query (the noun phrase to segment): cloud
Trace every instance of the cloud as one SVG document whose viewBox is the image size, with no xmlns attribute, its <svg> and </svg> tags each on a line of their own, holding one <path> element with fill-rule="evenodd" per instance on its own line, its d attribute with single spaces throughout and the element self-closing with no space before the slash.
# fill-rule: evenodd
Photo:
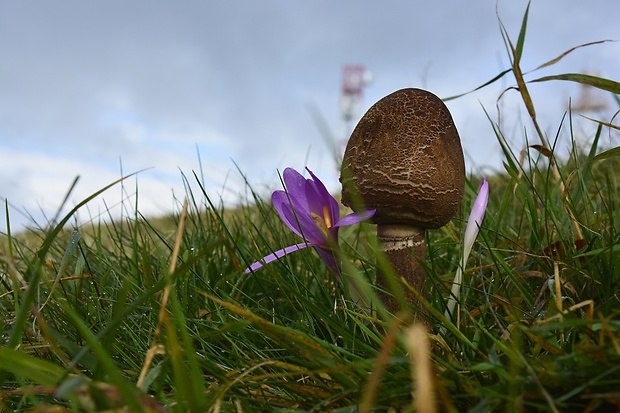
<svg viewBox="0 0 620 413">
<path fill-rule="evenodd" d="M 152 168 L 139 175 L 142 208 L 160 212 L 172 204 L 170 193 L 182 191 L 181 171 L 187 174 L 199 169 L 198 155 L 210 190 L 230 198 L 244 191 L 243 180 L 236 171 L 235 163 L 254 185 L 267 188 L 279 185 L 277 171 L 289 165 L 300 169 L 307 164 L 337 191 L 337 175 L 328 149 L 307 107 L 317 106 L 337 140 L 345 140 L 345 128 L 339 113 L 340 70 L 344 63 L 363 63 L 374 75 L 359 114 L 384 95 L 403 87 L 424 87 L 443 97 L 468 91 L 485 82 L 510 65 L 497 22 L 496 9 L 514 40 L 517 35 L 527 1 L 485 1 L 475 4 L 451 0 L 424 3 L 395 0 L 376 2 L 363 0 L 300 2 L 263 1 L 211 2 L 86 2 L 62 0 L 52 3 L 6 2 L 0 6 L 0 155 L 3 162 L 0 196 L 36 212 L 41 206 L 49 215 L 76 174 L 82 176 L 78 189 L 83 197 L 120 176 L 120 162 L 124 172 Z M 523 64 L 528 70 L 578 44 L 617 36 L 617 1 L 599 0 L 586 4 L 579 0 L 531 3 Z M 482 106 L 494 117 L 497 95 L 514 82 L 509 76 L 491 87 L 448 103 L 462 136 L 470 170 L 500 167 L 502 157 Z M 600 68 L 607 77 L 620 79 L 620 43 L 611 43 L 577 51 L 543 74 Z M 567 99 L 579 88 L 565 84 L 530 86 L 541 118 L 552 132 L 558 126 Z M 507 93 L 502 103 L 504 114 L 528 127 L 517 93 Z M 523 128 L 515 131 L 515 148 L 523 136 Z"/>
</svg>

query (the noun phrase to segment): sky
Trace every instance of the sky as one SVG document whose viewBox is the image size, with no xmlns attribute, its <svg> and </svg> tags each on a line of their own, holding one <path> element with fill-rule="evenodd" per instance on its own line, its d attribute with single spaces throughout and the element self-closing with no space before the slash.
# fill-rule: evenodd
<svg viewBox="0 0 620 413">
<path fill-rule="evenodd" d="M 443 98 L 472 90 L 510 66 L 497 16 L 516 42 L 527 0 L 484 0 L 472 1 L 340 0 L 287 1 L 283 0 L 187 1 L 58 0 L 54 1 L 0 2 L 0 199 L 8 205 L 12 232 L 46 224 L 56 213 L 75 178 L 80 177 L 61 212 L 65 213 L 91 194 L 124 175 L 139 172 L 103 194 L 78 212 L 78 222 L 124 215 L 134 207 L 149 218 L 177 211 L 189 185 L 195 196 L 202 197 L 196 176 L 213 202 L 233 205 L 250 201 L 246 180 L 259 195 L 266 197 L 281 185 L 277 174 L 287 166 L 312 169 L 334 192 L 338 191 L 338 171 L 328 142 L 345 143 L 348 128 L 340 114 L 340 90 L 342 67 L 346 64 L 363 64 L 372 76 L 354 120 L 380 98 L 398 89 L 412 86 L 426 89 Z M 579 44 L 606 39 L 620 40 L 620 3 L 616 0 L 532 0 L 522 65 L 526 72 Z M 469 174 L 489 174 L 501 171 L 503 158 L 485 110 L 496 120 L 496 100 L 503 90 L 514 85 L 514 78 L 508 76 L 488 87 L 447 103 L 462 139 Z M 620 42 L 609 42 L 577 50 L 553 66 L 527 75 L 529 79 L 550 74 L 585 71 L 620 81 Z M 554 137 L 570 100 L 578 97 L 580 86 L 567 82 L 530 84 L 530 88 L 544 132 Z M 535 136 L 516 92 L 507 92 L 500 102 L 505 135 L 516 152 L 524 148 L 524 135 Z M 610 133 L 607 144 L 618 145 L 619 136 Z M 0 232 L 8 230 L 2 213 Z M 611 100 L 612 115 L 618 105 Z"/>
</svg>

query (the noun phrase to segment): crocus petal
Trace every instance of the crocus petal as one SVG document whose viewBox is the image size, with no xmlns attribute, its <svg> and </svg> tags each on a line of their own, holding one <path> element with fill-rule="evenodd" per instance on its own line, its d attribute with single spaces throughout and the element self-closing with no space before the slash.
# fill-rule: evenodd
<svg viewBox="0 0 620 413">
<path fill-rule="evenodd" d="M 309 226 L 308 229 L 304 228 L 305 239 L 313 246 L 323 246 L 327 247 L 329 244 L 328 239 L 325 233 L 318 227 L 314 224 L 313 226 Z"/>
<path fill-rule="evenodd" d="M 334 226 L 337 227 L 348 226 L 353 225 L 368 219 L 372 217 L 377 210 L 371 210 L 358 213 L 352 213 L 347 215 L 338 221 Z"/>
<path fill-rule="evenodd" d="M 338 220 L 340 211 L 338 203 L 335 199 L 329 192 L 324 185 L 321 180 L 316 177 L 310 169 L 306 167 L 306 169 L 312 178 L 313 183 L 320 198 L 323 202 L 323 205 L 327 206 L 329 211 L 330 218 L 333 225 Z"/>
<path fill-rule="evenodd" d="M 314 214 L 324 220 L 326 210 L 323 209 L 327 206 L 327 213 L 329 214 L 329 218 L 331 221 L 332 216 L 331 212 L 329 208 L 329 198 L 324 198 L 317 187 L 315 183 L 310 180 L 306 181 L 306 197 L 308 212 Z"/>
<path fill-rule="evenodd" d="M 274 207 L 285 224 L 296 234 L 302 238 L 304 238 L 313 244 L 323 244 L 322 240 L 326 237 L 319 227 L 317 227 L 316 223 L 312 218 L 309 213 L 305 211 L 301 211 L 296 208 L 294 212 L 287 194 L 283 191 L 275 191 L 272 196 L 272 202 Z"/>
<path fill-rule="evenodd" d="M 309 212 L 306 190 L 307 180 L 297 171 L 291 168 L 286 168 L 283 173 L 283 178 L 287 193 L 294 208 L 299 213 Z"/>
<path fill-rule="evenodd" d="M 276 211 L 282 220 L 294 233 L 303 238 L 299 226 L 296 215 L 293 211 L 287 195 L 285 191 L 277 190 L 272 195 L 272 203 Z"/>
<path fill-rule="evenodd" d="M 250 265 L 243 273 L 247 274 L 260 268 L 264 265 L 274 261 L 288 254 L 310 246 L 306 243 L 301 243 L 295 245 L 289 246 L 275 252 L 264 257 L 260 260 Z"/>
</svg>

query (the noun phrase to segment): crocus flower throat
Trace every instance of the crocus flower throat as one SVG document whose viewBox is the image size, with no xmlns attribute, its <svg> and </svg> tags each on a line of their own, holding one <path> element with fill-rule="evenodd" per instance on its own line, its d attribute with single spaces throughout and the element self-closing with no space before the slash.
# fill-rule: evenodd
<svg viewBox="0 0 620 413">
<path fill-rule="evenodd" d="M 328 207 L 323 205 L 323 216 L 319 216 L 319 215 L 313 212 L 310 213 L 316 224 L 319 229 L 328 237 L 330 227 L 332 228 L 331 216 L 330 216 Z"/>
</svg>

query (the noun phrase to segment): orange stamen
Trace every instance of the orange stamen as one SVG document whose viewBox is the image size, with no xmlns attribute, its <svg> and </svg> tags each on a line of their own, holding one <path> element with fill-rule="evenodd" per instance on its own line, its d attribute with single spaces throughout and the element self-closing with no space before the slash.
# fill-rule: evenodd
<svg viewBox="0 0 620 413">
<path fill-rule="evenodd" d="M 330 217 L 328 206 L 324 205 L 326 206 L 323 206 L 323 218 L 327 229 L 329 229 L 332 227 L 331 216 Z"/>
</svg>

